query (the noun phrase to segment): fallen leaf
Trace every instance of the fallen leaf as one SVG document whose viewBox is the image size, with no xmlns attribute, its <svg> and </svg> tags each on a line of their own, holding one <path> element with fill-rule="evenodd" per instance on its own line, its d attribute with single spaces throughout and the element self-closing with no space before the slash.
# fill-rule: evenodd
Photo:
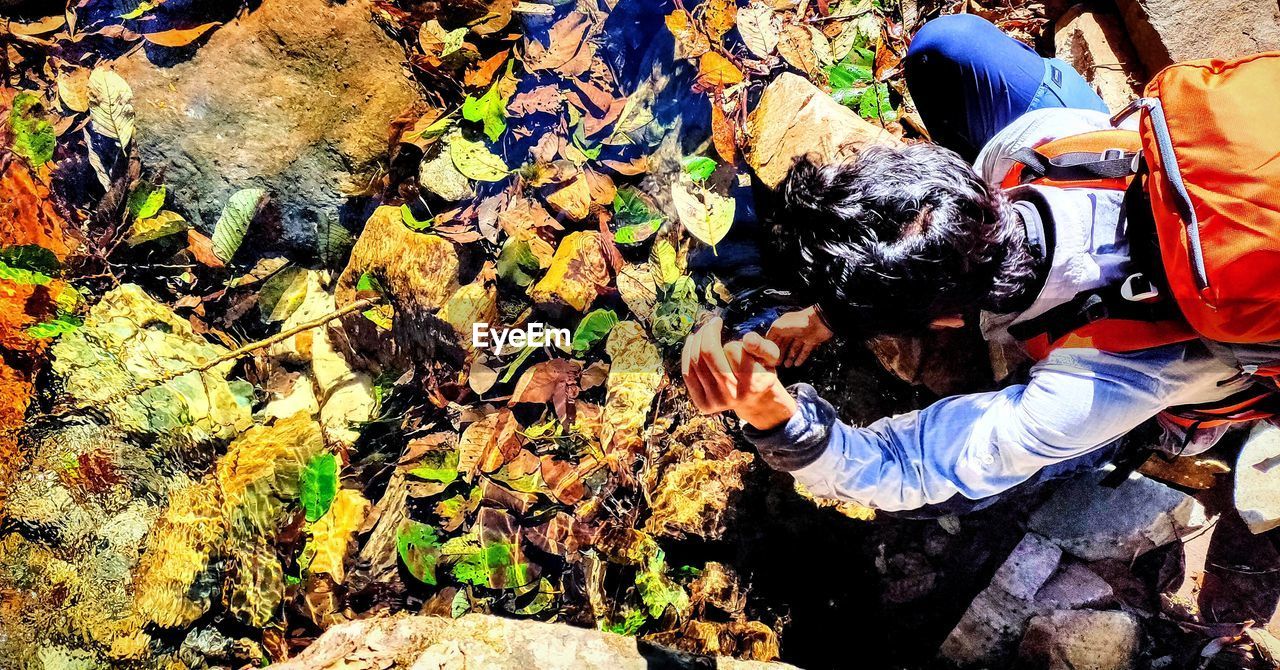
<svg viewBox="0 0 1280 670">
<path fill-rule="evenodd" d="M 135 126 L 135 113 L 132 101 L 132 90 L 124 80 L 115 71 L 105 67 L 97 67 L 88 78 L 88 93 L 92 126 L 95 131 L 107 137 L 117 140 L 121 147 L 126 147 L 132 142 Z"/>
<path fill-rule="evenodd" d="M 241 245 L 250 225 L 266 203 L 267 198 L 265 190 L 258 188 L 250 188 L 238 191 L 229 198 L 215 227 L 211 240 L 214 253 L 224 263 L 229 262 Z"/>
<path fill-rule="evenodd" d="M 735 27 L 737 19 L 738 8 L 735 0 L 705 0 L 703 19 L 711 38 L 715 40 L 721 40 L 728 31 Z"/>
<path fill-rule="evenodd" d="M 726 114 L 720 101 L 713 96 L 711 106 L 712 140 L 716 151 L 725 162 L 732 165 L 736 162 L 737 133 L 735 124 Z"/>
<path fill-rule="evenodd" d="M 454 132 L 449 139 L 449 153 L 458 171 L 469 178 L 479 181 L 488 182 L 500 181 L 508 175 L 509 169 L 500 157 L 491 152 L 483 142 L 467 140 L 460 132 Z"/>
<path fill-rule="evenodd" d="M 737 28 L 745 46 L 755 55 L 761 58 L 770 58 L 779 45 L 781 23 L 773 8 L 765 4 L 753 4 L 748 7 L 739 9 L 737 13 Z"/>
<path fill-rule="evenodd" d="M 730 61 L 714 51 L 709 51 L 701 56 L 697 80 L 698 86 L 704 90 L 715 90 L 742 82 L 744 77 L 742 72 Z"/>
<path fill-rule="evenodd" d="M 530 71 L 559 69 L 564 70 L 566 65 L 584 48 L 586 34 L 591 25 L 590 19 L 584 14 L 577 12 L 572 12 L 552 26 L 547 37 L 548 46 L 534 38 L 527 38 L 523 59 L 526 69 Z"/>
<path fill-rule="evenodd" d="M 698 27 L 696 22 L 686 10 L 678 9 L 666 17 L 665 22 L 667 27 L 675 38 L 677 58 L 699 58 L 711 49 L 710 38 Z"/>
<path fill-rule="evenodd" d="M 184 47 L 199 39 L 216 26 L 220 26 L 222 22 L 214 21 L 191 28 L 185 29 L 174 29 L 150 33 L 143 33 L 143 38 L 149 42 L 161 46 L 173 48 Z"/>
<path fill-rule="evenodd" d="M 723 239 L 733 225 L 736 203 L 732 198 L 719 195 L 689 180 L 681 179 L 672 183 L 672 200 L 680 222 L 696 238 L 713 247 Z"/>
<path fill-rule="evenodd" d="M 566 183 L 559 186 L 546 196 L 546 201 L 555 209 L 575 221 L 579 221 L 585 218 L 589 214 L 592 201 L 592 194 L 586 176 L 580 172 L 575 177 Z"/>
</svg>

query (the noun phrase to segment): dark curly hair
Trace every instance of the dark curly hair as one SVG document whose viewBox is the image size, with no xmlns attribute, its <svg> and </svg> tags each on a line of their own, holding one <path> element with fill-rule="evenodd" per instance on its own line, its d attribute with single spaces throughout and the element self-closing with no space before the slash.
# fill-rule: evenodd
<svg viewBox="0 0 1280 670">
<path fill-rule="evenodd" d="M 825 319 L 839 333 L 858 336 L 920 332 L 937 318 L 953 314 L 973 314 L 977 308 L 1006 313 L 1027 307 L 1039 259 L 1026 247 L 1026 234 L 1002 190 L 990 186 L 954 152 L 934 144 L 922 143 L 898 148 L 876 147 L 863 151 L 855 162 L 821 166 L 808 157 L 797 162 L 780 188 L 770 227 L 779 273 L 789 278 L 793 295 L 819 305 Z"/>
</svg>

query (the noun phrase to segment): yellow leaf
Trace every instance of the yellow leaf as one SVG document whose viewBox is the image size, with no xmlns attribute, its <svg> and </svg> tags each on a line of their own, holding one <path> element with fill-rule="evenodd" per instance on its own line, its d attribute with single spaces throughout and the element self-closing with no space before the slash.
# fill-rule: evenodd
<svg viewBox="0 0 1280 670">
<path fill-rule="evenodd" d="M 186 46 L 197 40 L 214 27 L 221 25 L 221 22 L 215 21 L 187 29 L 175 29 L 143 34 L 143 38 L 151 43 L 166 47 L 175 48 Z"/>
<path fill-rule="evenodd" d="M 466 139 L 460 132 L 456 132 L 449 137 L 449 151 L 455 166 L 463 175 L 476 181 L 493 182 L 503 180 L 510 171 L 502 158 L 492 153 L 483 141 L 473 141 Z"/>
</svg>

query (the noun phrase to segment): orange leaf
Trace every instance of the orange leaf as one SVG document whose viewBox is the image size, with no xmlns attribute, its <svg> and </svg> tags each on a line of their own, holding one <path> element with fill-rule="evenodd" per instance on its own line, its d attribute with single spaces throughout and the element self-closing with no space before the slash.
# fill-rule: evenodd
<svg viewBox="0 0 1280 670">
<path fill-rule="evenodd" d="M 212 268 L 226 267 L 222 260 L 214 253 L 211 239 L 196 230 L 192 229 L 188 231 L 188 250 L 197 262 Z"/>
<path fill-rule="evenodd" d="M 676 10 L 665 18 L 666 25 L 675 38 L 677 46 L 677 57 L 686 58 L 697 58 L 708 52 L 710 48 L 710 40 L 698 27 L 690 14 L 684 10 Z"/>
<path fill-rule="evenodd" d="M 697 79 L 698 85 L 705 90 L 710 90 L 733 85 L 743 81 L 744 75 L 733 63 L 718 53 L 709 51 L 701 57 Z"/>
<path fill-rule="evenodd" d="M 216 21 L 207 23 L 188 29 L 175 29 L 151 33 L 143 34 L 143 38 L 147 41 L 160 46 L 174 48 L 186 46 L 197 40 L 214 27 L 222 24 Z"/>
<path fill-rule="evenodd" d="M 736 131 L 734 122 L 726 115 L 721 101 L 713 97 L 711 118 L 713 143 L 717 152 L 726 163 L 733 165 L 736 161 Z"/>
<path fill-rule="evenodd" d="M 489 86 L 497 72 L 506 61 L 510 54 L 510 49 L 504 49 L 485 60 L 469 65 L 464 75 L 464 85 L 469 88 L 481 89 Z"/>
<path fill-rule="evenodd" d="M 737 7 L 735 0 L 707 0 L 704 18 L 707 29 L 713 39 L 720 40 L 731 29 L 736 25 Z"/>
</svg>

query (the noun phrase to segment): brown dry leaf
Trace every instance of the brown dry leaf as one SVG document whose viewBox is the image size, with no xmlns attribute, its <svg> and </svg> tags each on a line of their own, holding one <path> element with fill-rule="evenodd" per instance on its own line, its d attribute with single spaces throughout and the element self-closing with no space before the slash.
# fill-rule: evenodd
<svg viewBox="0 0 1280 670">
<path fill-rule="evenodd" d="M 760 58 L 770 58 L 777 47 L 779 42 L 780 20 L 773 8 L 763 4 L 752 4 L 751 6 L 743 8 L 737 12 L 737 24 L 738 30 L 746 47 L 756 56 Z"/>
<path fill-rule="evenodd" d="M 577 466 L 569 461 L 558 459 L 549 454 L 545 454 L 540 457 L 540 465 L 542 478 L 560 502 L 569 505 L 573 504 L 582 499 L 585 494 L 585 488 L 582 481 L 585 471 L 589 471 L 589 466 L 594 466 L 594 459 L 587 458 Z"/>
<path fill-rule="evenodd" d="M 469 481 L 476 470 L 483 454 L 493 440 L 499 416 L 495 413 L 468 425 L 461 435 L 458 444 L 459 459 L 458 470 L 461 475 Z"/>
<path fill-rule="evenodd" d="M 519 423 L 509 409 L 503 409 L 497 413 L 490 442 L 486 446 L 480 457 L 478 464 L 478 470 L 483 473 L 492 473 L 516 457 L 521 453 L 524 440 Z"/>
<path fill-rule="evenodd" d="M 646 321 L 650 320 L 656 307 L 657 297 L 657 283 L 651 267 L 649 263 L 641 263 L 627 266 L 620 270 L 617 279 L 617 287 L 621 296 L 629 309 L 638 317 Z"/>
<path fill-rule="evenodd" d="M 811 27 L 792 24 L 786 24 L 782 28 L 778 45 L 778 51 L 789 64 L 811 76 L 816 77 L 821 74 L 822 60 L 820 56 L 821 47 L 816 44 L 818 39 L 827 46 L 827 52 L 830 52 L 829 44 L 821 34 Z"/>
<path fill-rule="evenodd" d="M 513 390 L 511 403 L 551 404 L 560 420 L 565 423 L 573 423 L 573 404 L 579 392 L 579 379 L 582 369 L 580 362 L 563 359 L 554 359 L 536 365 L 524 372 Z"/>
<path fill-rule="evenodd" d="M 557 69 L 566 74 L 579 68 L 568 64 L 585 49 L 587 32 L 591 25 L 591 20 L 585 14 L 573 12 L 562 19 L 551 28 L 548 37 L 549 47 L 536 39 L 527 38 L 523 60 L 527 70 L 532 71 Z M 586 70 L 582 68 L 579 72 Z"/>
<path fill-rule="evenodd" d="M 590 190 L 592 204 L 601 208 L 608 207 L 612 204 L 618 189 L 611 178 L 588 167 L 583 170 Z"/>
<path fill-rule="evenodd" d="M 711 106 L 712 140 L 716 151 L 725 162 L 732 165 L 736 162 L 737 133 L 735 124 L 726 114 L 722 105 L 717 96 L 713 96 Z"/>
<path fill-rule="evenodd" d="M 554 85 L 547 84 L 516 93 L 508 104 L 507 110 L 510 117 L 521 117 L 539 113 L 550 114 L 558 114 L 563 106 L 562 95 L 560 88 Z M 551 137 L 550 133 L 545 137 Z"/>
<path fill-rule="evenodd" d="M 721 40 L 728 31 L 736 26 L 738 8 L 735 0 L 707 0 L 704 4 L 704 21 L 711 38 L 715 40 Z"/>
<path fill-rule="evenodd" d="M 549 205 L 572 220 L 579 221 L 585 218 L 589 213 L 592 200 L 592 194 L 590 186 L 585 175 L 580 171 L 573 179 L 557 187 L 550 193 L 545 198 Z"/>
<path fill-rule="evenodd" d="M 213 250 L 212 240 L 195 229 L 189 229 L 187 249 L 196 261 L 211 268 L 221 268 L 226 266 Z"/>
<path fill-rule="evenodd" d="M 484 14 L 469 24 L 472 31 L 476 34 L 482 36 L 493 34 L 507 27 L 511 21 L 513 8 L 517 5 L 517 0 L 490 0 Z"/>
<path fill-rule="evenodd" d="M 697 58 L 708 52 L 711 47 L 710 40 L 706 34 L 702 32 L 693 18 L 686 10 L 678 9 L 666 17 L 665 21 L 668 28 L 675 38 L 676 44 L 676 57 L 681 58 Z"/>
<path fill-rule="evenodd" d="M 744 77 L 742 71 L 728 59 L 712 50 L 702 55 L 699 64 L 699 69 L 697 77 L 697 85 L 704 90 L 715 90 L 742 82 Z"/>
<path fill-rule="evenodd" d="M 176 48 L 187 46 L 199 39 L 216 26 L 222 25 L 220 21 L 214 21 L 191 28 L 183 29 L 175 29 L 143 34 L 143 39 L 153 44 L 165 47 Z"/>
</svg>

